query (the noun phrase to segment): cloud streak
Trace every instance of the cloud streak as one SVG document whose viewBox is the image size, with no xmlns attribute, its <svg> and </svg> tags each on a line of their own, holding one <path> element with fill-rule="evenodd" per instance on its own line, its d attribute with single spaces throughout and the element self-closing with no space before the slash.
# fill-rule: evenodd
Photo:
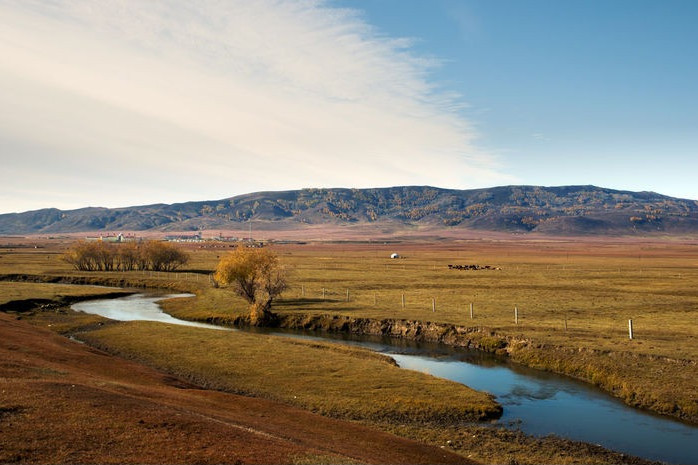
<svg viewBox="0 0 698 465">
<path fill-rule="evenodd" d="M 331 8 L 321 1 L 205 1 L 201 2 L 75 1 L 32 2 L 27 0 L 0 2 L 0 106 L 0 149 L 5 167 L 0 212 L 54 206 L 65 208 L 92 205 L 112 206 L 224 197 L 251 191 L 326 186 L 364 187 L 427 183 L 447 187 L 474 187 L 511 181 L 492 155 L 476 147 L 474 129 L 456 110 L 461 103 L 430 84 L 429 71 L 436 63 L 411 54 L 409 40 L 382 37 L 354 11 Z M 26 194 L 33 182 L 41 195 Z"/>
</svg>

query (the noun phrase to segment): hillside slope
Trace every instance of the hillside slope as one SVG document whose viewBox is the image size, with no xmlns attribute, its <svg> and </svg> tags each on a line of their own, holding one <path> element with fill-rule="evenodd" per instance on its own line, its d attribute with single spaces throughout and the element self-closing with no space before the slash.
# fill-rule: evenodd
<svg viewBox="0 0 698 465">
<path fill-rule="evenodd" d="M 242 229 L 248 221 L 263 222 L 271 229 L 301 228 L 305 225 L 332 224 L 390 223 L 394 227 L 427 226 L 449 228 L 453 227 L 502 232 L 534 232 L 559 235 L 600 234 L 698 234 L 698 201 L 674 198 L 651 192 L 620 191 L 592 186 L 541 187 L 537 186 L 508 186 L 468 190 L 454 190 L 423 186 L 400 187 L 365 189 L 306 189 L 290 191 L 252 193 L 219 200 L 141 206 L 109 209 L 93 207 L 67 211 L 52 209 L 0 215 L 0 234 L 23 234 L 129 230 L 192 231 L 203 229 Z"/>
</svg>

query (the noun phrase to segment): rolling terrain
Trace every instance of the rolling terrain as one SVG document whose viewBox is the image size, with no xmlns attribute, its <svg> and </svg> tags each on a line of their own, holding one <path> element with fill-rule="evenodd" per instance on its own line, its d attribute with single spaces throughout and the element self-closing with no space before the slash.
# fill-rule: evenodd
<svg viewBox="0 0 698 465">
<path fill-rule="evenodd" d="M 66 211 L 51 208 L 27 212 L 0 215 L 0 234 L 48 234 L 93 231 L 156 231 L 245 230 L 248 223 L 254 222 L 256 228 L 268 230 L 293 230 L 322 226 L 333 227 L 370 225 L 395 233 L 415 228 L 447 230 L 467 230 L 566 236 L 593 235 L 635 235 L 698 234 L 698 201 L 674 198 L 651 192 L 620 191 L 592 186 L 541 187 L 537 186 L 509 186 L 468 190 L 456 190 L 422 186 L 367 189 L 306 189 L 290 191 L 252 193 L 219 200 L 113 208 L 91 207 Z"/>
</svg>

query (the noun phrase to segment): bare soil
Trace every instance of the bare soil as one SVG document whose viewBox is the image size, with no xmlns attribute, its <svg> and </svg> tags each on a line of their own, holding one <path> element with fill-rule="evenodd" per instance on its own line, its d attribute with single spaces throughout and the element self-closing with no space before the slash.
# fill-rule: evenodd
<svg viewBox="0 0 698 465">
<path fill-rule="evenodd" d="M 401 438 L 360 425 L 328 418 L 272 401 L 206 390 L 139 364 L 116 357 L 17 320 L 15 316 L 0 313 L 0 463 L 312 463 L 323 462 L 348 463 L 468 463 L 467 459 L 443 449 Z"/>
</svg>

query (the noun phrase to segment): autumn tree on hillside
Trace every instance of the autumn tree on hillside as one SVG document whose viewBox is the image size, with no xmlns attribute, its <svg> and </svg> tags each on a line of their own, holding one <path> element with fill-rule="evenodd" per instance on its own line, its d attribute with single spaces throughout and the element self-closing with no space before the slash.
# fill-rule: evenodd
<svg viewBox="0 0 698 465">
<path fill-rule="evenodd" d="M 250 319 L 252 325 L 263 325 L 271 322 L 274 318 L 271 308 L 273 301 L 287 288 L 286 274 L 284 268 L 280 265 L 277 255 L 268 249 L 260 248 L 248 248 L 241 245 L 234 251 L 222 258 L 217 267 L 214 277 L 217 283 L 223 286 L 228 286 L 250 304 Z"/>
</svg>

